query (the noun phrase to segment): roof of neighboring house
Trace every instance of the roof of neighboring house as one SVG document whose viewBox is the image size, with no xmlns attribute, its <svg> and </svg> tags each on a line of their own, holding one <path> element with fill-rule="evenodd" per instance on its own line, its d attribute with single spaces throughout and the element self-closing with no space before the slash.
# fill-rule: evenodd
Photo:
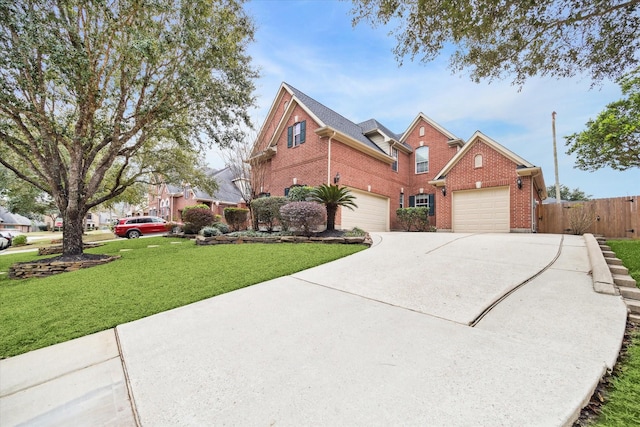
<svg viewBox="0 0 640 427">
<path fill-rule="evenodd" d="M 191 188 L 191 190 L 197 199 L 201 200 L 227 202 L 235 204 L 244 201 L 242 193 L 233 181 L 238 178 L 234 176 L 234 174 L 230 167 L 226 167 L 219 170 L 209 170 L 207 171 L 216 181 L 218 185 L 218 190 L 212 195 L 196 187 Z M 183 193 L 184 189 L 182 186 L 166 183 L 167 191 L 171 194 L 175 195 Z"/>
<path fill-rule="evenodd" d="M 374 119 L 368 120 L 359 124 L 355 123 L 310 97 L 287 83 L 283 83 L 284 86 L 321 121 L 320 125 L 330 127 L 368 146 L 385 154 L 388 154 L 364 134 L 376 129 L 382 130 L 387 136 L 392 138 L 397 141 L 399 140 L 398 135 L 382 125 Z"/>
<path fill-rule="evenodd" d="M 236 203 L 245 201 L 240 190 L 234 182 L 234 180 L 240 178 L 235 175 L 230 167 L 227 167 L 220 170 L 213 172 L 213 176 L 216 180 L 218 184 L 218 189 L 214 195 L 214 200 L 219 200 L 219 201 Z"/>
<path fill-rule="evenodd" d="M 6 225 L 14 224 L 15 225 L 25 225 L 30 226 L 32 221 L 28 218 L 18 214 L 11 213 L 5 208 L 0 206 L 0 222 Z"/>
</svg>

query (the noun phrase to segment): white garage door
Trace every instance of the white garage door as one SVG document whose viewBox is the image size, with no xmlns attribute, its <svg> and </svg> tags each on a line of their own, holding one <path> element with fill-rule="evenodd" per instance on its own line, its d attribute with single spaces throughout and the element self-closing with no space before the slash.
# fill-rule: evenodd
<svg viewBox="0 0 640 427">
<path fill-rule="evenodd" d="M 353 210 L 346 208 L 341 208 L 341 217 L 341 229 L 351 229 L 356 226 L 368 232 L 377 231 L 389 231 L 389 202 L 388 198 L 361 191 L 350 189 L 355 198 L 354 202 L 358 207 Z"/>
<path fill-rule="evenodd" d="M 510 210 L 509 187 L 492 188 L 464 191 L 457 191 L 453 193 L 453 206 L 452 204 L 453 228 L 453 232 L 510 232 Z"/>
</svg>

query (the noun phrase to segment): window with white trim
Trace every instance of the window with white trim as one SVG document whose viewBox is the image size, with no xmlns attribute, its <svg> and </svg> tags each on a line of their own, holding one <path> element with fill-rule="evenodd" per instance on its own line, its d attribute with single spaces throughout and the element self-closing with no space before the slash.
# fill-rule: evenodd
<svg viewBox="0 0 640 427">
<path fill-rule="evenodd" d="M 423 146 L 416 149 L 415 153 L 416 163 L 416 174 L 428 172 L 429 168 L 429 146 Z"/>
<path fill-rule="evenodd" d="M 391 154 L 394 159 L 394 161 L 392 164 L 392 170 L 396 172 L 398 171 L 398 149 L 396 148 L 391 148 Z"/>
<path fill-rule="evenodd" d="M 399 206 L 400 208 L 404 208 L 404 193 L 401 192 L 400 195 L 399 202 Z"/>
</svg>

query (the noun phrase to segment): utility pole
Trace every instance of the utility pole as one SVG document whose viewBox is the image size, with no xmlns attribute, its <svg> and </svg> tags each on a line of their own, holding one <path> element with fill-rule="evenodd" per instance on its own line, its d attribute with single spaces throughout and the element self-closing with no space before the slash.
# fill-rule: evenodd
<svg viewBox="0 0 640 427">
<path fill-rule="evenodd" d="M 556 135 L 555 120 L 556 116 L 556 112 L 554 110 L 552 113 L 552 123 L 553 145 L 554 162 L 555 170 L 555 185 L 556 199 L 556 203 L 561 203 L 560 186 L 559 182 L 558 163 L 557 152 Z"/>
</svg>

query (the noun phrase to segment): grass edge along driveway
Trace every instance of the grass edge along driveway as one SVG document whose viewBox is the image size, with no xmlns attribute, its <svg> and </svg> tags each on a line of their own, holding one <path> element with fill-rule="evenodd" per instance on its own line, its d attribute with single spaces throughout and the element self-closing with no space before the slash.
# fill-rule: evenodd
<svg viewBox="0 0 640 427">
<path fill-rule="evenodd" d="M 636 328 L 632 335 L 632 342 L 628 347 L 626 353 L 616 365 L 611 381 L 612 387 L 607 393 L 605 402 L 601 408 L 601 413 L 594 425 L 600 427 L 624 427 L 636 425 L 640 425 L 640 328 Z M 629 270 L 630 275 L 640 284 L 640 240 L 621 240 L 606 242 Z"/>
<path fill-rule="evenodd" d="M 196 246 L 193 241 L 160 237 L 153 238 L 115 241 L 84 252 L 121 255 L 121 259 L 100 266 L 38 279 L 10 280 L 5 273 L 0 276 L 0 358 L 5 358 L 94 333 L 128 322 L 258 283 L 298 272 L 363 250 L 366 246 L 358 245 L 310 243 L 296 244 L 291 243 Z M 0 256 L 0 272 L 6 272 L 12 263 L 39 259 L 35 252 Z"/>
</svg>

